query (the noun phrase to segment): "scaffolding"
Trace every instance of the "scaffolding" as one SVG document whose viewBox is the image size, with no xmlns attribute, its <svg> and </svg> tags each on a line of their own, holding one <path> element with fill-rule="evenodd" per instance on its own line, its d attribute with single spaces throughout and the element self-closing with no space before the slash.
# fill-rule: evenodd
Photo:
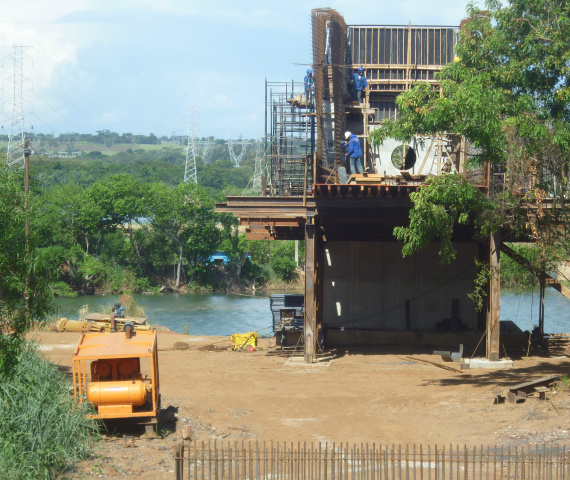
<svg viewBox="0 0 570 480">
<path fill-rule="evenodd" d="M 266 82 L 265 88 L 266 108 L 265 131 L 265 151 L 268 183 L 263 195 L 280 196 L 303 196 L 311 188 L 313 181 L 313 158 L 315 151 L 315 116 L 313 99 L 306 96 L 303 83 L 287 82 Z"/>
<path fill-rule="evenodd" d="M 439 84 L 436 74 L 454 58 L 460 28 L 451 26 L 384 26 L 365 25 L 348 26 L 341 15 L 333 9 L 325 8 L 311 11 L 312 35 L 312 66 L 314 78 L 314 92 L 311 99 L 305 98 L 303 82 L 266 82 L 266 186 L 263 190 L 262 195 L 295 196 L 308 194 L 313 185 L 350 183 L 357 180 L 348 169 L 343 151 L 344 132 L 348 130 L 359 137 L 363 151 L 363 160 L 367 175 L 377 175 L 387 182 L 388 177 L 396 183 L 403 173 L 418 176 L 465 170 L 467 149 L 464 139 L 455 136 L 445 135 L 414 139 L 410 145 L 391 139 L 380 148 L 372 147 L 369 142 L 369 134 L 385 120 L 397 118 L 396 96 L 420 81 L 428 82 L 436 89 Z M 361 102 L 356 101 L 352 74 L 362 65 L 369 85 Z M 404 162 L 397 153 L 413 150 Z"/>
</svg>

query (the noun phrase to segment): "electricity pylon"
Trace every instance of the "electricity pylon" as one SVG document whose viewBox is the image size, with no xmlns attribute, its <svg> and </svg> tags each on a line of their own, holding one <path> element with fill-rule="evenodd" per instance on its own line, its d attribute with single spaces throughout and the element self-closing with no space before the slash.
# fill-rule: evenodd
<svg viewBox="0 0 570 480">
<path fill-rule="evenodd" d="M 188 135 L 186 152 L 186 156 L 184 180 L 185 184 L 192 180 L 196 184 L 198 183 L 197 179 L 196 162 L 196 148 L 194 140 L 194 115 L 195 107 L 189 107 Z"/>
<path fill-rule="evenodd" d="M 12 80 L 12 96 L 4 103 L 11 103 L 11 119 L 7 155 L 7 163 L 10 167 L 19 168 L 24 168 L 24 162 L 25 136 L 24 130 L 23 93 L 23 84 L 26 79 L 23 74 L 23 65 L 25 56 L 25 51 L 31 47 L 15 45 L 11 47 L 14 50 L 4 58 L 3 65 L 4 67 L 4 61 L 12 63 L 12 75 L 5 80 Z"/>
<path fill-rule="evenodd" d="M 229 140 L 227 141 L 230 157 L 233 162 L 235 167 L 239 167 L 241 161 L 245 155 L 247 147 L 250 143 L 241 139 L 239 140 Z M 233 145 L 241 145 L 241 152 L 237 155 L 233 150 Z"/>
<path fill-rule="evenodd" d="M 202 159 L 204 163 L 209 163 L 209 157 L 213 148 L 214 142 L 210 139 L 207 140 L 194 140 L 194 146 L 199 148 L 199 155 Z"/>
<path fill-rule="evenodd" d="M 256 151 L 254 171 L 253 180 L 253 190 L 257 190 L 261 189 L 262 161 L 263 157 L 261 154 L 261 139 L 256 139 Z"/>
</svg>

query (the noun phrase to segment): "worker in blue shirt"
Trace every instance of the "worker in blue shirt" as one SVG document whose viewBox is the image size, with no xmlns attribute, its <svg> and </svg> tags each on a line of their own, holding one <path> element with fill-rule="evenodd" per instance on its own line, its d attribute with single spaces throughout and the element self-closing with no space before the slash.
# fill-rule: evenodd
<svg viewBox="0 0 570 480">
<path fill-rule="evenodd" d="M 314 86 L 314 82 L 311 69 L 307 69 L 307 74 L 304 79 L 304 88 L 307 101 L 308 104 L 310 104 L 312 99 L 313 94 L 312 96 Z"/>
<path fill-rule="evenodd" d="M 353 89 L 356 96 L 356 100 L 360 103 L 362 103 L 363 93 L 368 86 L 367 80 L 365 76 L 363 67 L 361 66 L 356 73 L 352 74 Z"/>
<path fill-rule="evenodd" d="M 116 318 L 123 318 L 125 310 L 125 307 L 121 307 L 121 303 L 118 302 L 114 304 L 110 318 L 110 332 L 112 333 L 117 332 L 116 323 Z"/>
<path fill-rule="evenodd" d="M 346 155 L 349 160 L 350 170 L 350 174 L 359 173 L 364 173 L 363 165 L 362 160 L 363 153 L 360 141 L 358 137 L 349 131 L 345 132 L 345 138 L 347 142 L 345 147 L 346 151 Z"/>
</svg>

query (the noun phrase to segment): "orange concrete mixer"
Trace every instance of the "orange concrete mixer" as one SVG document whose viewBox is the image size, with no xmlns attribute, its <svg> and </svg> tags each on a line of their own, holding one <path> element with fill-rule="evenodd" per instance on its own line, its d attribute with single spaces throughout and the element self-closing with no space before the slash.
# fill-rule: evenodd
<svg viewBox="0 0 570 480">
<path fill-rule="evenodd" d="M 75 399 L 81 402 L 86 401 L 93 405 L 97 413 L 93 417 L 103 419 L 131 418 L 151 428 L 158 423 L 160 405 L 157 336 L 156 331 L 131 331 L 127 332 L 99 333 L 82 333 L 73 355 L 72 368 Z"/>
</svg>

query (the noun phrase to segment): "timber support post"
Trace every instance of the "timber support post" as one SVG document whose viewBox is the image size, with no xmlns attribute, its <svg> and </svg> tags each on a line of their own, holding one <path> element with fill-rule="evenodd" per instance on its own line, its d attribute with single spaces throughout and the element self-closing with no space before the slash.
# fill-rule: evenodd
<svg viewBox="0 0 570 480">
<path fill-rule="evenodd" d="M 489 297 L 486 326 L 486 358 L 490 361 L 498 361 L 500 352 L 500 245 L 501 247 L 500 232 L 490 234 L 489 254 L 490 252 L 489 260 L 491 271 L 491 276 L 489 282 Z"/>
<path fill-rule="evenodd" d="M 316 246 L 314 217 L 308 215 L 305 227 L 305 273 L 304 318 L 304 359 L 305 363 L 313 363 L 316 359 L 316 334 L 317 330 L 316 325 L 316 292 L 315 288 L 316 278 L 315 272 L 316 250 Z"/>
</svg>

